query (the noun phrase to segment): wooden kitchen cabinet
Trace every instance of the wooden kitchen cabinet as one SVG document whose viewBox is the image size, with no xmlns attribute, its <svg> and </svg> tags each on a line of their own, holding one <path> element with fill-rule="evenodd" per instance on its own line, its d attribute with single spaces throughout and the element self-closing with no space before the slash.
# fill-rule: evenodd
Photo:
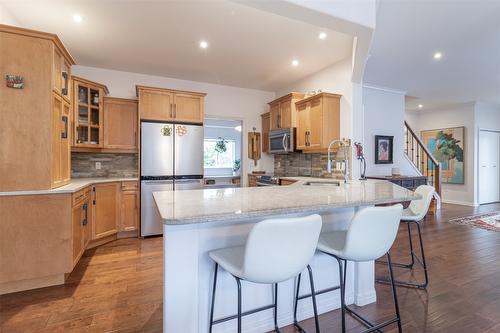
<svg viewBox="0 0 500 333">
<path fill-rule="evenodd" d="M 93 185 L 92 190 L 93 203 L 92 230 L 92 240 L 94 240 L 109 236 L 117 233 L 120 216 L 120 201 L 119 190 L 120 182 L 113 182 L 111 183 L 104 183 Z"/>
<path fill-rule="evenodd" d="M 270 107 L 270 129 L 275 130 L 283 128 L 287 128 L 296 127 L 296 114 L 295 103 L 300 100 L 304 98 L 305 95 L 302 93 L 293 92 L 272 101 L 268 103 Z"/>
<path fill-rule="evenodd" d="M 307 153 L 310 152 L 323 152 L 327 150 L 329 143 L 333 140 L 340 138 L 340 101 L 341 95 L 326 93 L 320 93 L 318 94 L 301 100 L 296 103 L 297 122 L 297 149 Z"/>
<path fill-rule="evenodd" d="M 137 231 L 138 229 L 139 211 L 138 207 L 139 197 L 139 190 L 137 182 L 122 182 L 121 187 L 121 211 L 120 209 L 121 216 L 119 228 L 119 232 L 130 231 Z"/>
<path fill-rule="evenodd" d="M 66 111 L 70 100 L 63 90 L 70 73 L 70 67 L 76 63 L 56 35 L 4 25 L 0 25 L 0 59 L 9 59 L 13 61 L 0 61 L 0 71 L 5 79 L 6 74 L 22 77 L 24 84 L 22 89 L 8 87 L 4 82 L 0 87 L 0 131 L 1 135 L 0 154 L 2 161 L 9 161 L 0 164 L 0 191 L 33 190 L 44 190 L 58 187 L 67 184 L 69 177 L 66 171 L 70 169 L 69 152 L 64 135 L 66 123 L 70 124 L 70 118 Z"/>
<path fill-rule="evenodd" d="M 104 127 L 103 131 L 104 139 L 103 148 L 116 149 L 137 150 L 138 148 L 137 126 L 138 116 L 137 100 L 117 98 L 108 97 L 104 97 L 103 101 L 104 105 Z"/>
<path fill-rule="evenodd" d="M 73 267 L 75 266 L 85 250 L 90 240 L 91 221 L 92 213 L 91 215 L 90 186 L 72 195 L 72 200 L 73 204 L 72 209 L 72 238 L 73 248 L 72 257 Z"/>
<path fill-rule="evenodd" d="M 270 112 L 268 112 L 261 115 L 261 119 L 262 125 L 261 123 L 262 129 L 262 152 L 268 153 L 269 149 L 269 142 L 270 122 Z"/>
<path fill-rule="evenodd" d="M 78 77 L 73 77 L 73 112 L 74 134 L 73 147 L 96 148 L 103 148 L 103 99 L 104 95 L 110 93 L 105 85 L 82 78 Z"/>
<path fill-rule="evenodd" d="M 204 117 L 204 101 L 205 93 L 190 92 L 167 89 L 141 86 L 137 86 L 138 106 L 140 118 L 144 120 L 167 121 L 194 123 L 203 123 Z"/>
</svg>

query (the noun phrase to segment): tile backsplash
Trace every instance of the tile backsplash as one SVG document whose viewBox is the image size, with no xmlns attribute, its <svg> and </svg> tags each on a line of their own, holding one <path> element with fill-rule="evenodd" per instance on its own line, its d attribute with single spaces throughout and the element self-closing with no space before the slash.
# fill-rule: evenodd
<svg viewBox="0 0 500 333">
<path fill-rule="evenodd" d="M 138 154 L 123 154 L 101 153 L 71 153 L 71 177 L 74 178 L 110 177 L 138 177 Z M 96 162 L 101 162 L 101 169 L 97 170 L 96 167 Z"/>
<path fill-rule="evenodd" d="M 316 154 L 290 153 L 288 154 L 278 154 L 274 155 L 274 174 L 277 176 L 302 176 L 324 178 L 342 178 L 344 174 L 339 170 L 335 170 L 331 175 L 327 171 L 327 162 L 328 158 L 326 153 Z M 349 171 L 351 174 L 352 167 L 350 150 L 351 150 L 350 146 L 348 149 L 349 167 Z M 332 158 L 335 159 L 336 155 L 332 152 Z"/>
</svg>

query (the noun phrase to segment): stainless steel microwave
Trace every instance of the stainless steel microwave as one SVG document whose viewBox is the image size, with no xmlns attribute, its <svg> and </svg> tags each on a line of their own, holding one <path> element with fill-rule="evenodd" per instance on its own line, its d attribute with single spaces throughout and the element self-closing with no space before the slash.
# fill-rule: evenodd
<svg viewBox="0 0 500 333">
<path fill-rule="evenodd" d="M 295 148 L 295 128 L 286 128 L 282 129 L 270 131 L 269 136 L 269 152 L 276 154 L 283 154 L 287 153 L 294 152 Z"/>
</svg>

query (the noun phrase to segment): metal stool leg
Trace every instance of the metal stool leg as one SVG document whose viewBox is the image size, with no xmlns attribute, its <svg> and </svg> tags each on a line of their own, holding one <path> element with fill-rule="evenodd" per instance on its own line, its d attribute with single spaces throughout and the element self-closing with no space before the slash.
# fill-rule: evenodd
<svg viewBox="0 0 500 333">
<path fill-rule="evenodd" d="M 410 263 L 406 263 L 394 262 L 392 263 L 393 267 L 397 267 L 404 268 L 412 269 L 415 263 L 415 255 L 413 245 L 410 222 L 404 222 L 407 226 L 408 237 L 409 241 L 409 246 L 411 261 Z M 380 264 L 387 264 L 388 262 L 384 260 L 376 260 L 375 263 Z"/>
<path fill-rule="evenodd" d="M 238 287 L 238 305 L 237 324 L 238 325 L 237 332 L 240 333 L 241 333 L 242 325 L 242 307 L 241 286 L 241 282 L 239 278 L 235 277 Z"/>
<path fill-rule="evenodd" d="M 214 311 L 215 299 L 216 288 L 217 280 L 218 265 L 219 264 L 215 263 L 214 276 L 212 294 L 211 306 L 210 315 L 210 320 L 209 333 L 211 333 L 212 332 L 213 324 Z"/>
<path fill-rule="evenodd" d="M 402 328 L 400 315 L 398 302 L 396 288 L 394 279 L 392 263 L 390 253 L 387 253 L 388 263 L 388 268 L 389 268 L 391 284 L 393 297 L 395 308 L 399 333 L 402 333 Z"/>
<path fill-rule="evenodd" d="M 420 226 L 420 221 L 408 221 L 408 226 L 410 241 L 410 245 L 412 260 L 411 266 L 413 266 L 414 260 L 423 268 L 424 274 L 424 281 L 421 283 L 416 283 L 404 281 L 394 280 L 394 282 L 397 286 L 415 288 L 422 289 L 426 289 L 429 281 L 427 267 L 422 238 Z M 411 238 L 410 227 L 410 223 L 415 223 L 417 227 L 417 231 L 419 239 L 421 259 L 414 252 Z M 398 267 L 411 269 L 413 268 L 408 265 L 396 263 L 392 263 L 390 267 Z M 386 278 L 376 278 L 376 282 L 384 284 L 391 284 L 390 280 Z M 380 261 L 376 261 L 376 263 L 384 263 Z"/>
<path fill-rule="evenodd" d="M 346 333 L 345 316 L 345 267 L 346 269 L 345 265 L 343 269 L 342 265 L 341 260 L 337 258 L 336 258 L 338 262 L 339 266 L 339 272 L 340 292 L 341 303 L 342 329 L 342 333 Z"/>
<path fill-rule="evenodd" d="M 320 332 L 319 319 L 317 309 L 316 298 L 314 284 L 312 269 L 311 268 L 309 264 L 307 267 L 308 268 L 310 283 L 311 293 L 313 305 L 314 316 L 315 320 L 315 324 L 316 332 L 318 333 Z"/>
<path fill-rule="evenodd" d="M 280 333 L 281 332 L 279 328 L 277 320 L 278 312 L 278 283 L 274 284 L 274 321 L 275 329 L 276 333 Z"/>
</svg>

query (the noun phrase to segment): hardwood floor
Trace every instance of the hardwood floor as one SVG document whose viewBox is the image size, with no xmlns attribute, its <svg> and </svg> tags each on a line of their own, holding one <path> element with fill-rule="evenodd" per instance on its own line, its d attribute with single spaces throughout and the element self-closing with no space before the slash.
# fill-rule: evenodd
<svg viewBox="0 0 500 333">
<path fill-rule="evenodd" d="M 131 239 L 120 240 L 86 252 L 65 285 L 0 296 L 0 333 L 23 332 L 162 332 L 162 238 L 152 238 L 147 240 Z M 476 208 L 446 204 L 437 216 L 428 216 L 422 227 L 424 241 L 429 267 L 430 283 L 427 291 L 402 288 L 398 289 L 404 332 L 482 332 L 487 333 L 500 332 L 500 233 L 446 223 L 450 219 L 482 212 L 500 210 L 500 203 Z M 389 318 L 393 312 L 389 286 L 376 284 L 379 302 L 359 308 L 360 312 L 375 321 Z M 396 260 L 409 259 L 406 229 L 401 228 L 392 253 Z M 326 332 L 340 332 L 340 310 L 321 315 L 321 328 Z M 347 321 L 349 332 L 359 332 L 364 328 L 349 317 Z M 302 323 L 309 332 L 315 332 L 312 319 Z M 387 269 L 377 264 L 377 274 L 384 275 Z M 409 278 L 408 274 L 398 269 L 398 278 Z M 285 333 L 297 332 L 291 326 L 281 329 Z M 389 327 L 384 332 L 396 332 L 395 327 Z M 421 278 L 417 272 L 413 278 Z"/>
</svg>

